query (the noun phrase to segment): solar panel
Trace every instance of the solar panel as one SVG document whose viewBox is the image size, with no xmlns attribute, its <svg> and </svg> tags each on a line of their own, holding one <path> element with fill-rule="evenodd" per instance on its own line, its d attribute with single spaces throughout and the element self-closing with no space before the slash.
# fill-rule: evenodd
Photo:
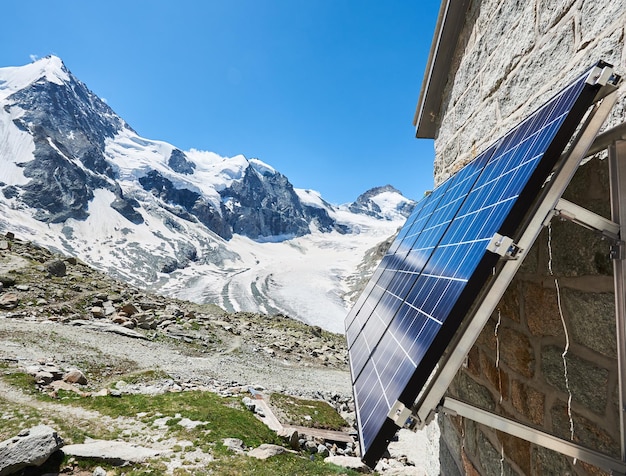
<svg viewBox="0 0 626 476">
<path fill-rule="evenodd" d="M 398 402 L 410 408 L 440 359 L 445 353 L 455 333 L 491 275 L 501 256 L 487 249 L 496 234 L 511 237 L 518 229 L 520 223 L 531 210 L 532 204 L 595 97 L 599 87 L 590 78 L 591 69 L 581 76 L 481 153 L 457 173 L 420 201 L 394 241 L 346 319 L 346 337 L 348 345 L 361 455 L 364 462 L 373 468 L 398 428 L 391 415 Z"/>
</svg>

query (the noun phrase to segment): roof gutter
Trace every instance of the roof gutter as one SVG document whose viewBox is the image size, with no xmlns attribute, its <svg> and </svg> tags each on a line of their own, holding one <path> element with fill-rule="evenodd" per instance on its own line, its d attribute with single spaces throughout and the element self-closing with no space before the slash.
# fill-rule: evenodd
<svg viewBox="0 0 626 476">
<path fill-rule="evenodd" d="M 465 22 L 467 12 L 472 0 L 443 0 L 441 5 L 425 73 L 422 84 L 416 112 L 413 123 L 416 128 L 416 138 L 434 138 L 438 125 L 444 89 L 449 75 L 453 57 L 460 34 Z"/>
</svg>

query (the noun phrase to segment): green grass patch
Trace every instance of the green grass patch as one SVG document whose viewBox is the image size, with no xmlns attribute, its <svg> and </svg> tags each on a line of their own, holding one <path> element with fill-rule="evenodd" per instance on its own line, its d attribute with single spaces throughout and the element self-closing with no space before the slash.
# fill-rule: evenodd
<svg viewBox="0 0 626 476">
<path fill-rule="evenodd" d="M 17 435 L 23 429 L 38 425 L 42 420 L 43 416 L 41 412 L 33 408 L 27 407 L 10 401 L 4 398 L 0 397 L 0 442 Z"/>
<path fill-rule="evenodd" d="M 326 401 L 301 399 L 295 397 L 277 393 L 272 393 L 269 402 L 272 408 L 283 423 L 308 427 L 332 430 L 339 430 L 349 425 Z"/>
<path fill-rule="evenodd" d="M 316 457 L 312 460 L 307 456 L 292 454 L 281 454 L 265 460 L 260 460 L 246 456 L 235 456 L 214 461 L 208 465 L 206 474 L 218 474 L 222 476 L 269 476 L 284 475 L 329 476 L 333 475 L 356 476 L 361 473 L 334 465 L 325 463 L 322 458 Z"/>
<path fill-rule="evenodd" d="M 118 380 L 122 380 L 128 384 L 133 384 L 152 383 L 160 380 L 164 380 L 172 378 L 165 371 L 158 369 L 151 369 L 147 370 L 135 372 L 121 376 Z"/>
<path fill-rule="evenodd" d="M 210 392 L 191 391 L 178 393 L 169 393 L 158 395 L 124 395 L 120 397 L 109 397 L 83 398 L 72 393 L 59 391 L 59 395 L 66 398 L 64 402 L 94 410 L 114 418 L 121 416 L 135 417 L 142 413 L 141 421 L 147 424 L 152 424 L 158 419 L 169 417 L 165 425 L 170 435 L 194 441 L 195 446 L 205 451 L 226 453 L 228 451 L 221 443 L 224 438 L 240 438 L 247 447 L 255 447 L 263 443 L 281 444 L 277 435 L 245 409 L 238 399 L 224 398 Z M 204 423 L 190 430 L 179 425 L 181 418 L 204 422 Z"/>
</svg>

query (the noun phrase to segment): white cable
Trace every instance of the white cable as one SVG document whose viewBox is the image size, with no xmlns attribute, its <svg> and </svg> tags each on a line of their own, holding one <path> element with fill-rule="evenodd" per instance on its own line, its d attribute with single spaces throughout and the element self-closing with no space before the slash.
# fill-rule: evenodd
<svg viewBox="0 0 626 476">
<path fill-rule="evenodd" d="M 574 441 L 574 426 L 571 407 L 572 395 L 569 383 L 567 363 L 566 356 L 568 352 L 570 343 L 569 336 L 562 308 L 560 290 L 558 280 L 554 275 L 552 267 L 552 232 L 551 223 L 548 226 L 548 247 L 549 257 L 548 266 L 549 274 L 554 277 L 555 286 L 557 298 L 557 303 L 560 317 L 565 337 L 565 345 L 563 353 L 561 354 L 564 368 L 564 373 L 565 383 L 568 395 L 567 409 L 570 427 L 570 439 Z M 576 459 L 574 459 L 574 464 L 576 463 Z"/>
<path fill-rule="evenodd" d="M 500 395 L 499 400 L 500 405 L 503 399 L 502 390 L 502 386 L 501 371 L 499 367 L 500 355 L 500 345 L 498 333 L 499 327 L 501 323 L 501 312 L 498 307 L 498 320 L 496 324 L 494 334 L 496 341 L 496 359 L 495 366 L 498 372 L 499 393 Z"/>
</svg>

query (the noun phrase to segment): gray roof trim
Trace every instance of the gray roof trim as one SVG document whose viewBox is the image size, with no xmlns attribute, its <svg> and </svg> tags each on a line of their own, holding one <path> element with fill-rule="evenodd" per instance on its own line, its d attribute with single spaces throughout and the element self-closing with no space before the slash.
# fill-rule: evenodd
<svg viewBox="0 0 626 476">
<path fill-rule="evenodd" d="M 416 112 L 413 123 L 416 128 L 416 138 L 435 138 L 444 90 L 446 85 L 454 52 L 461 31 L 464 25 L 467 12 L 472 0 L 443 0 L 441 5 L 425 73 L 422 84 Z"/>
</svg>

